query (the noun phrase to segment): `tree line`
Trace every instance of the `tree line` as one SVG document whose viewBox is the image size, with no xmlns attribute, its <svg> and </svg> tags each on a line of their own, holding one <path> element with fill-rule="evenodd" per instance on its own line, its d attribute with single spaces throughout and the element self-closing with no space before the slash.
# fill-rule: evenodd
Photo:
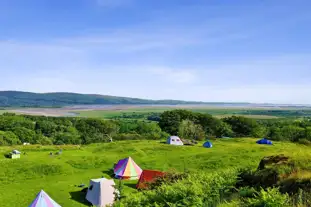
<svg viewBox="0 0 311 207">
<path fill-rule="evenodd" d="M 29 115 L 17 115 L 10 113 L 5 113 L 0 116 L 0 145 L 15 145 L 25 143 L 48 145 L 55 144 L 55 145 L 70 144 L 86 144 L 103 142 L 107 142 L 111 140 L 149 139 L 161 139 L 165 138 L 169 135 L 162 131 L 156 122 L 152 123 L 138 120 L 125 121 L 115 120 L 106 120 L 95 118 L 58 117 L 31 116 Z"/>
<path fill-rule="evenodd" d="M 233 116 L 220 119 L 214 117 L 208 114 L 197 113 L 185 110 L 173 110 L 171 111 L 167 111 L 161 114 L 159 124 L 162 130 L 170 134 L 178 135 L 184 137 L 202 140 L 208 137 L 265 137 L 270 139 L 279 141 L 284 140 L 307 143 L 311 141 L 311 120 L 307 118 L 296 120 L 289 119 L 259 120 L 248 118 L 241 116 Z"/>
<path fill-rule="evenodd" d="M 163 112 L 157 120 L 152 122 L 140 120 L 107 120 L 95 118 L 63 117 L 52 117 L 21 115 L 17 115 L 10 113 L 5 113 L 0 116 L 0 145 L 13 145 L 25 143 L 48 145 L 53 144 L 59 145 L 66 144 L 86 144 L 102 142 L 107 142 L 113 140 L 154 139 L 153 140 L 165 139 L 170 135 L 177 135 L 182 138 L 189 139 L 202 140 L 212 137 L 265 137 L 274 140 L 285 140 L 308 143 L 311 141 L 311 122 L 309 119 L 293 120 L 280 119 L 272 120 L 258 120 L 247 118 L 240 116 L 233 116 L 221 119 L 216 118 L 208 114 L 198 113 L 186 110 L 173 110 Z"/>
</svg>

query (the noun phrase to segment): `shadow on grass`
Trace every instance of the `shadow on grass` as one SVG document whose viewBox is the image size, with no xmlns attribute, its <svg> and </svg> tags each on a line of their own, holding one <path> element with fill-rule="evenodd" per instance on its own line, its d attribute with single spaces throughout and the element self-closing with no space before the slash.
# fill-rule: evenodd
<svg viewBox="0 0 311 207">
<path fill-rule="evenodd" d="M 86 200 L 86 192 L 78 191 L 74 192 L 70 192 L 71 198 L 71 200 L 73 200 L 77 202 L 85 205 L 86 206 L 92 206 L 92 204 Z"/>
<path fill-rule="evenodd" d="M 136 189 L 136 184 L 134 183 L 124 183 L 124 185 L 130 188 Z"/>
<path fill-rule="evenodd" d="M 112 179 L 114 177 L 114 173 L 113 169 L 108 169 L 110 170 L 106 170 L 102 171 L 102 173 L 107 175 L 111 177 Z"/>
</svg>

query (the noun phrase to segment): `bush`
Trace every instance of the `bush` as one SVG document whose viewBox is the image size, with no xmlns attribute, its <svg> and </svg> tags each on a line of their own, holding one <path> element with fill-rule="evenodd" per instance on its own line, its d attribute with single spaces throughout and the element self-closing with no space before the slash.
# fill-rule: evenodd
<svg viewBox="0 0 311 207">
<path fill-rule="evenodd" d="M 297 142 L 300 144 L 307 145 L 311 145 L 311 141 L 310 141 L 307 139 L 301 139 Z"/>
<path fill-rule="evenodd" d="M 277 188 L 269 188 L 265 190 L 263 189 L 261 189 L 259 193 L 256 194 L 254 198 L 250 198 L 245 201 L 244 205 L 248 207 L 285 207 L 290 206 L 288 202 L 289 202 L 289 196 L 286 194 L 281 194 Z"/>
<path fill-rule="evenodd" d="M 238 178 L 239 179 L 236 185 L 237 188 L 242 187 L 251 186 L 256 188 L 261 187 L 265 188 L 274 186 L 278 183 L 279 179 L 279 174 L 277 170 L 273 168 L 269 168 L 267 169 L 256 171 L 248 170 L 243 170 L 239 173 Z"/>
<path fill-rule="evenodd" d="M 143 137 L 141 135 L 137 134 L 131 134 L 121 133 L 123 134 L 119 134 L 113 137 L 113 140 L 136 140 L 143 139 Z"/>
<path fill-rule="evenodd" d="M 0 145 L 14 145 L 21 144 L 21 142 L 18 138 L 13 132 L 9 131 L 0 131 Z"/>
<path fill-rule="evenodd" d="M 296 194 L 291 196 L 291 198 L 290 205 L 292 206 L 303 207 L 307 207 L 311 206 L 311 193 L 303 190 L 299 189 L 297 193 Z"/>
<path fill-rule="evenodd" d="M 120 206 L 133 206 L 137 207 L 166 206 L 215 206 L 220 203 L 227 198 L 228 194 L 236 181 L 236 171 L 226 171 L 228 172 L 208 174 L 204 173 L 198 174 L 190 174 L 185 178 L 177 181 L 173 183 L 164 183 L 160 186 L 154 189 L 155 190 L 146 191 L 135 194 L 135 196 L 128 197 L 121 201 Z"/>
<path fill-rule="evenodd" d="M 153 182 L 149 184 L 148 188 L 150 189 L 154 189 L 158 187 L 163 185 L 164 184 L 169 185 L 167 184 L 172 184 L 187 177 L 187 174 L 183 173 L 177 173 L 171 172 L 166 174 L 162 177 L 159 177 Z"/>
<path fill-rule="evenodd" d="M 246 186 L 248 187 L 243 187 L 239 189 L 239 193 L 240 197 L 248 198 L 252 198 L 255 197 L 256 193 L 256 189 L 252 187 L 250 187 Z"/>
<path fill-rule="evenodd" d="M 37 134 L 36 137 L 36 144 L 47 145 L 51 145 L 53 144 L 53 140 L 40 134 Z"/>
</svg>

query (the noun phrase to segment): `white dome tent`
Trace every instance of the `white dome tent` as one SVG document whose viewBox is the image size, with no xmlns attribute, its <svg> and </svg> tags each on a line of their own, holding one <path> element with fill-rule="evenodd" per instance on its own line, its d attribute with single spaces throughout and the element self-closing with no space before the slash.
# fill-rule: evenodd
<svg viewBox="0 0 311 207">
<path fill-rule="evenodd" d="M 177 136 L 170 136 L 167 140 L 167 144 L 174 145 L 183 145 L 183 143 L 181 139 Z"/>
</svg>

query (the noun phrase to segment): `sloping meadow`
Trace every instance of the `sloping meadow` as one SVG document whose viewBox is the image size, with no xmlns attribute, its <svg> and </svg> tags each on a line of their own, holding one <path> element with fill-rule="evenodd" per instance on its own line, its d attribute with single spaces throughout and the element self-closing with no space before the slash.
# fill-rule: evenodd
<svg viewBox="0 0 311 207">
<path fill-rule="evenodd" d="M 311 150 L 308 146 L 284 142 L 275 142 L 273 146 L 264 146 L 255 144 L 255 139 L 247 138 L 243 139 L 222 139 L 213 141 L 213 148 L 203 148 L 201 143 L 195 146 L 172 146 L 156 141 L 121 141 L 112 143 L 94 144 L 83 146 L 26 146 L 0 147 L 0 192 L 0 198 L 3 207 L 16 206 L 16 202 L 22 206 L 27 206 L 42 188 L 62 206 L 72 206 L 77 207 L 86 206 L 73 198 L 72 193 L 81 191 L 78 185 L 82 183 L 87 185 L 90 178 L 111 177 L 110 172 L 114 164 L 120 159 L 131 156 L 142 169 L 149 169 L 187 173 L 189 177 L 174 184 L 165 184 L 156 190 L 141 192 L 136 191 L 133 187 L 137 182 L 133 181 L 124 181 L 124 192 L 125 198 L 120 205 L 127 206 L 154 206 L 151 202 L 155 202 L 162 206 L 207 206 L 217 203 L 223 205 L 224 201 L 236 202 L 235 198 L 229 198 L 233 195 L 230 191 L 235 182 L 238 169 L 248 167 L 256 169 L 260 160 L 265 156 L 284 154 L 293 158 L 298 166 L 306 172 L 311 169 Z M 4 154 L 16 148 L 22 152 L 20 159 L 14 160 L 5 158 Z M 58 154 L 61 149 L 62 153 Z"/>
</svg>

